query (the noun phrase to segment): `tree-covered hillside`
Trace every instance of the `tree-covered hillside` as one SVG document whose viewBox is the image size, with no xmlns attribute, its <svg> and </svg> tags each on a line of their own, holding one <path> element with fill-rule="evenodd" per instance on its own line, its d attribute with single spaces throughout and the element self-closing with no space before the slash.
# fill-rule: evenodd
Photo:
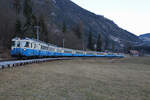
<svg viewBox="0 0 150 100">
<path fill-rule="evenodd" d="M 69 48 L 78 49 L 94 49 L 96 44 L 96 46 L 98 50 L 110 49 L 121 49 L 126 47 L 126 44 L 130 43 L 131 45 L 140 43 L 141 41 L 138 37 L 131 33 L 119 27 L 112 21 L 108 19 L 103 16 L 92 13 L 80 7 L 69 0 L 0 0 L 0 13 L 1 11 L 0 18 L 0 48 L 10 48 L 11 40 L 14 37 L 25 37 L 36 38 L 36 31 L 35 26 L 40 26 L 40 40 L 54 44 L 59 46 L 63 46 L 63 40 L 65 44 L 65 47 Z M 88 45 L 90 44 L 91 46 Z"/>
</svg>

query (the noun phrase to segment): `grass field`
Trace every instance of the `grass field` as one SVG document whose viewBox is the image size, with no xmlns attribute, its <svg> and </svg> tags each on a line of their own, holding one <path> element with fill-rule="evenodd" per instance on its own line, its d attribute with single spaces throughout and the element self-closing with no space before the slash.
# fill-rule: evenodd
<svg viewBox="0 0 150 100">
<path fill-rule="evenodd" d="M 27 65 L 22 67 L 11 68 L 2 70 L 0 70 L 0 100 L 150 100 L 150 57 L 140 57 L 142 58 L 134 57 L 129 57 L 121 59 L 101 59 L 103 58 L 80 59 L 60 61 L 56 61 L 38 64 Z"/>
</svg>

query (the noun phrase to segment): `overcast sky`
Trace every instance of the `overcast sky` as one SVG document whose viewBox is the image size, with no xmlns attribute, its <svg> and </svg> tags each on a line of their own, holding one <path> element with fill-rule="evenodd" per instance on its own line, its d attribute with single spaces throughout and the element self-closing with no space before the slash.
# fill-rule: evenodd
<svg viewBox="0 0 150 100">
<path fill-rule="evenodd" d="M 84 8 L 90 11 L 100 15 L 103 15 L 108 18 L 112 20 L 122 28 L 127 30 L 137 35 L 143 34 L 146 33 L 150 33 L 150 0 L 71 0 L 74 2 Z"/>
</svg>

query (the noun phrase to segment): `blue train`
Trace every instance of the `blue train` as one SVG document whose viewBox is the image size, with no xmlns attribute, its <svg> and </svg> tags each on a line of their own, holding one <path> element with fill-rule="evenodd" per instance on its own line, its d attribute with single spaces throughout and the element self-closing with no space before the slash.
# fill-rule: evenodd
<svg viewBox="0 0 150 100">
<path fill-rule="evenodd" d="M 69 49 L 60 47 L 58 47 L 54 45 L 40 41 L 34 39 L 26 38 L 23 39 L 19 38 L 14 38 L 13 40 L 12 38 L 11 54 L 12 57 L 124 57 L 124 55 L 123 54 L 111 53 L 98 52 L 90 51 L 85 51 Z"/>
</svg>

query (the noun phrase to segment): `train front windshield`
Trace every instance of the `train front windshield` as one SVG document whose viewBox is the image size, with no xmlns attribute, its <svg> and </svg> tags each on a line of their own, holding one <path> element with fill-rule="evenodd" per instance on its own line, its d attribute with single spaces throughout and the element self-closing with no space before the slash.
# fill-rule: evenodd
<svg viewBox="0 0 150 100">
<path fill-rule="evenodd" d="M 20 43 L 20 47 L 27 47 L 27 42 L 23 41 L 21 42 Z"/>
<path fill-rule="evenodd" d="M 18 41 L 12 41 L 12 47 L 20 47 L 20 42 Z"/>
<path fill-rule="evenodd" d="M 15 47 L 15 41 L 12 41 L 12 47 Z"/>
<path fill-rule="evenodd" d="M 25 41 L 21 41 L 20 43 L 20 47 L 25 48 L 29 48 L 29 42 Z"/>
<path fill-rule="evenodd" d="M 23 47 L 21 48 L 25 47 L 28 48 L 29 46 L 29 42 L 23 41 L 12 41 L 12 47 Z"/>
</svg>

